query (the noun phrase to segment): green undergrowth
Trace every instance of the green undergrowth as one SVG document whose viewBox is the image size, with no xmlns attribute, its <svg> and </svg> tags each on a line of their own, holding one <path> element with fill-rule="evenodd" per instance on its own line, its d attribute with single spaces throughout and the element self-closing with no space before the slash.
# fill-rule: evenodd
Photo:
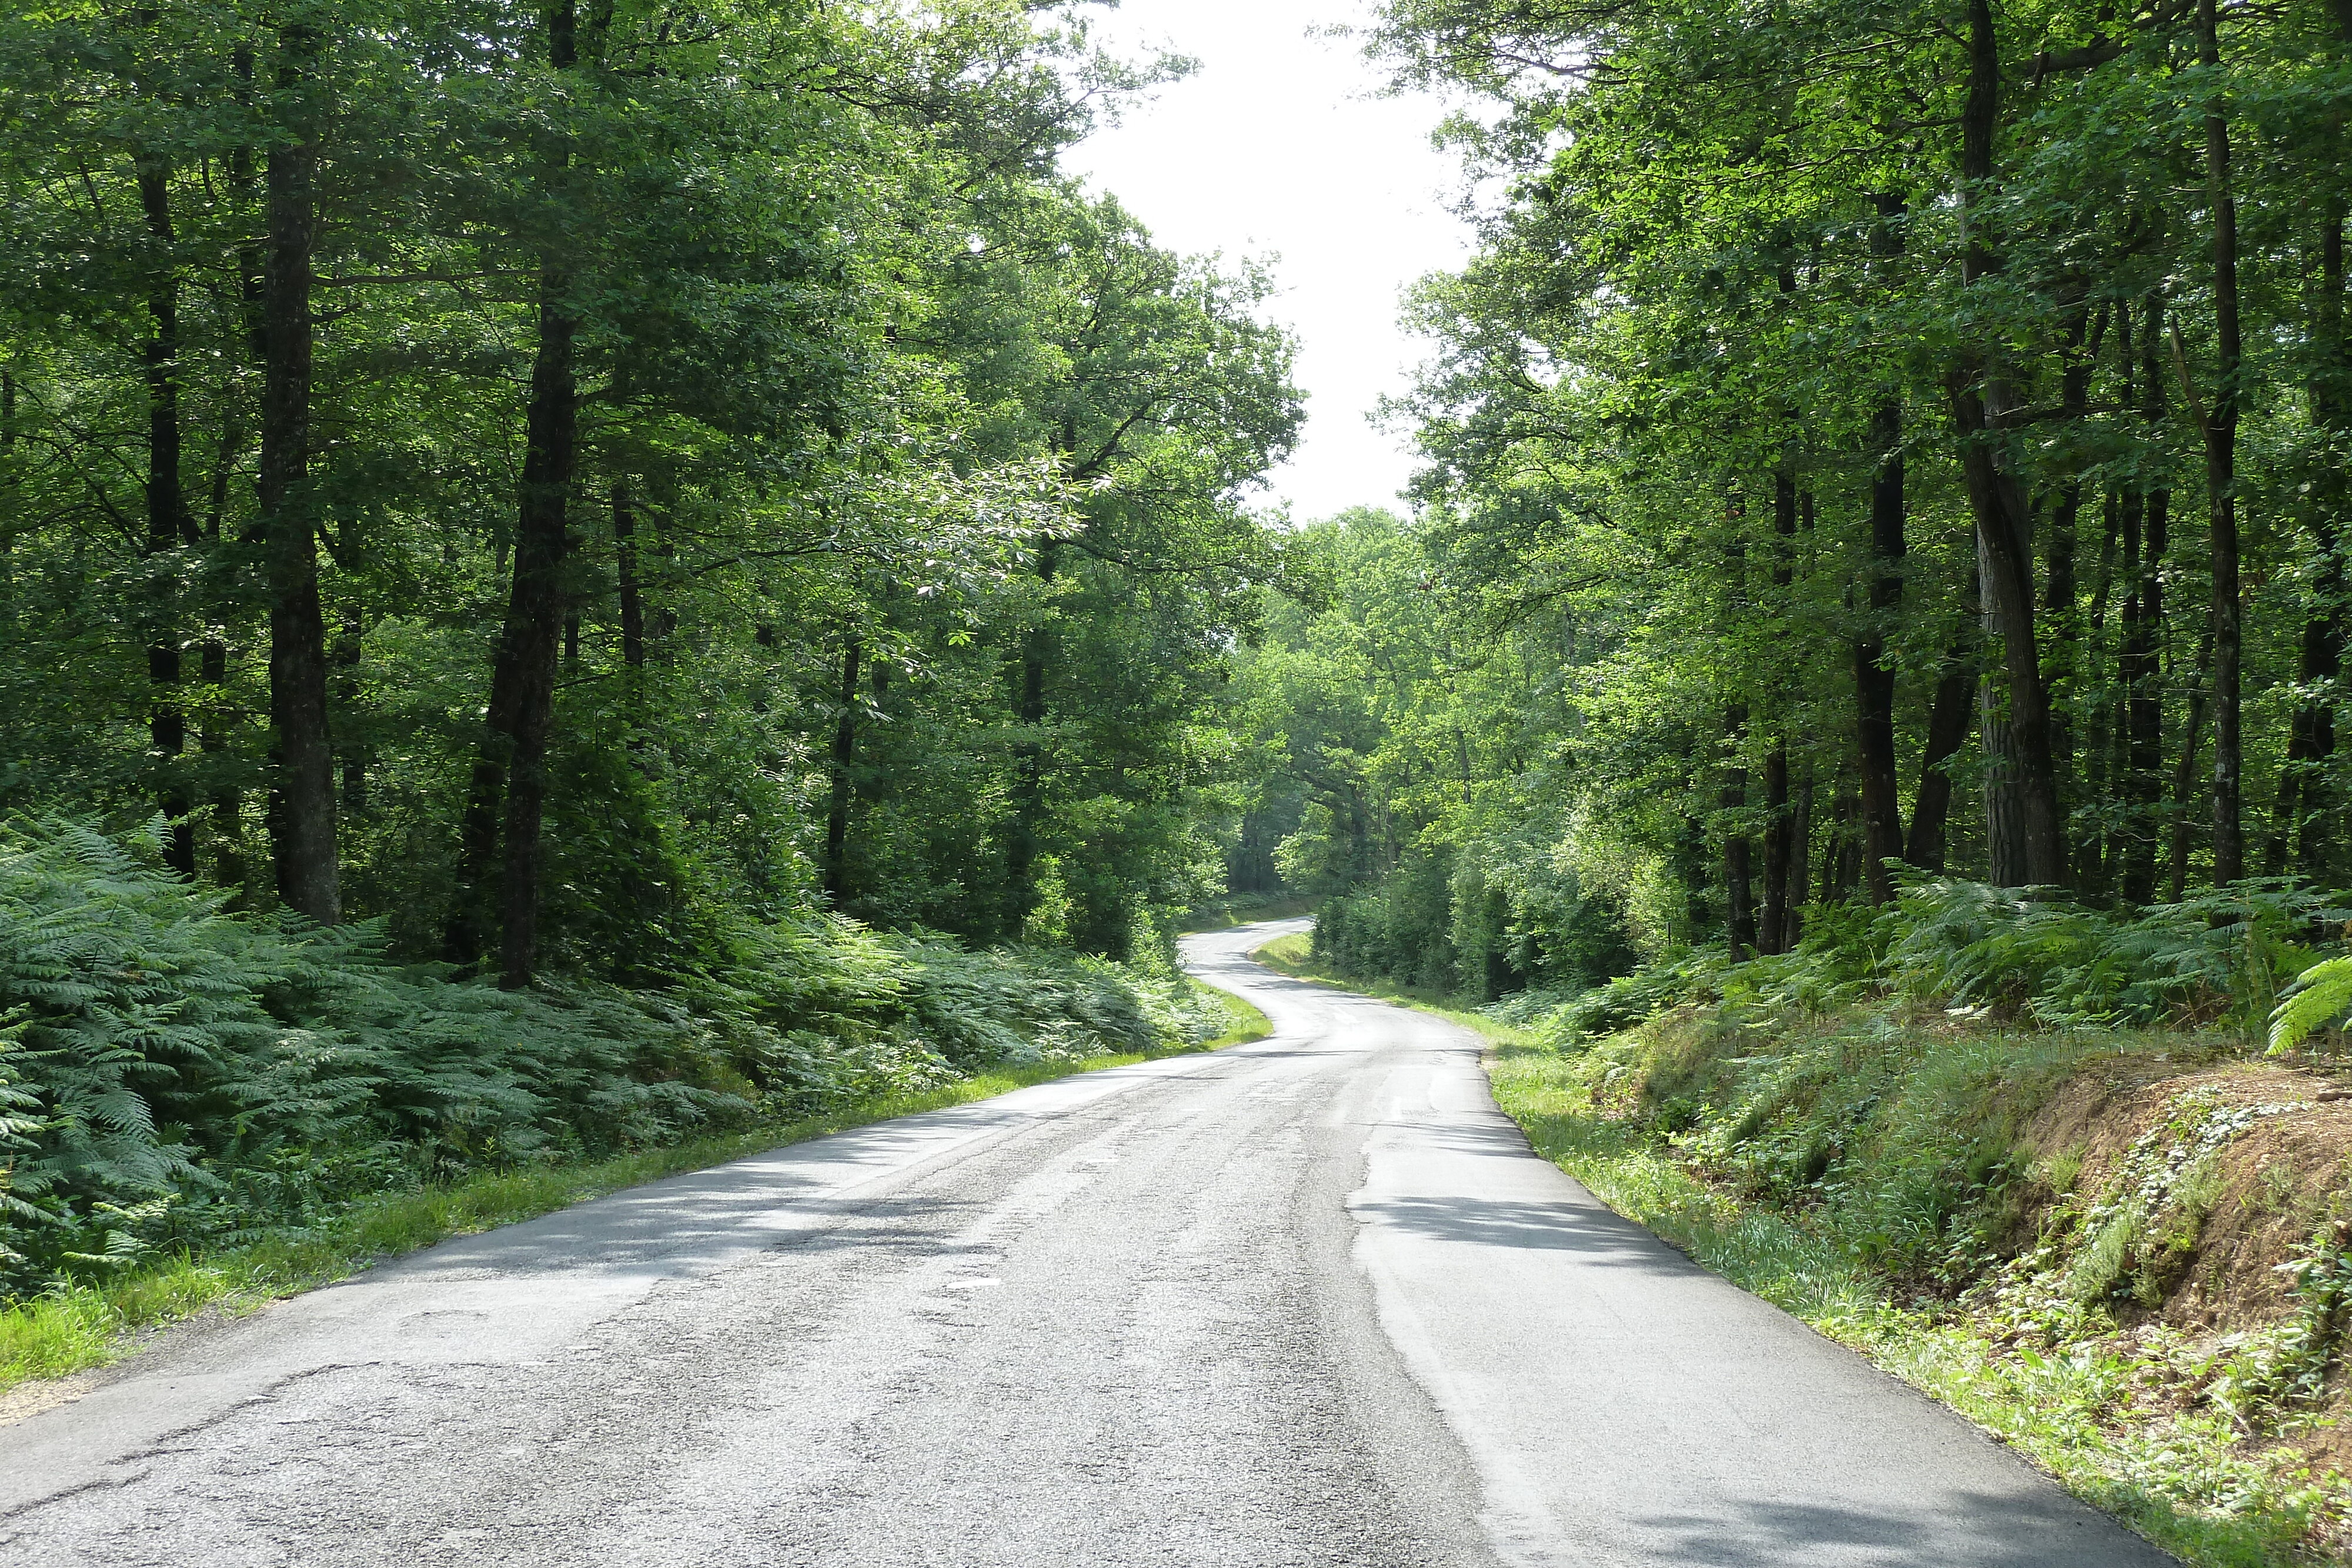
<svg viewBox="0 0 2352 1568">
<path fill-rule="evenodd" d="M 1470 1000 L 1429 988 L 1400 985 L 1387 979 L 1349 976 L 1313 955 L 1308 933 L 1294 933 L 1274 939 L 1250 952 L 1250 958 L 1289 977 L 1398 1002 L 1440 1016 L 1493 1039 L 1517 1039 L 1517 1031 L 1476 1009 Z"/>
<path fill-rule="evenodd" d="M 1684 1134 L 1595 1109 L 1608 1073 L 1622 1066 L 1595 1053 L 1568 1053 L 1523 1038 L 1496 1046 L 1490 1073 L 1498 1105 L 1526 1130 L 1533 1145 L 1618 1212 L 1646 1226 L 1700 1263 L 1869 1357 L 2006 1441 L 2086 1500 L 2115 1513 L 2189 1562 L 2221 1568 L 2278 1568 L 2312 1560 L 2302 1549 L 2317 1517 L 2341 1507 L 2340 1489 L 2309 1474 L 2289 1450 L 2249 1451 L 2246 1427 L 2216 1413 L 2132 1419 L 2144 1367 L 2090 1333 L 2036 1346 L 1995 1339 L 1990 1322 L 1945 1297 L 1914 1292 L 1867 1258 L 1885 1246 L 1883 1232 L 1864 1229 L 1868 1205 L 1782 1208 L 1728 1191 Z M 1846 1172 L 1848 1179 L 1902 1184 L 1904 1174 L 1884 1169 Z"/>
<path fill-rule="evenodd" d="M 551 976 L 524 991 L 395 951 L 375 922 L 322 930 L 269 911 L 242 910 L 163 868 L 153 835 L 110 836 L 81 822 L 0 819 L 0 1305 L 137 1272 L 179 1254 L 213 1255 L 327 1228 L 383 1200 L 541 1169 L 578 1169 L 920 1095 L 1000 1072 L 1192 1046 L 1231 1027 L 1151 943 L 1125 963 L 1045 946 L 973 949 L 933 931 L 884 932 L 819 912 L 714 929 L 695 963 L 662 971 Z"/>
<path fill-rule="evenodd" d="M 1313 913 L 1318 900 L 1307 895 L 1282 893 L 1234 894 L 1200 906 L 1183 916 L 1177 930 L 1181 934 L 1228 929 L 1243 925 L 1287 918 Z"/>
<path fill-rule="evenodd" d="M 1700 1263 L 1861 1353 L 1990 1431 L 2067 1486 L 2193 1564 L 2243 1568 L 2339 1561 L 2352 1489 L 2297 1444 L 2342 1413 L 2333 1359 L 2352 1316 L 2352 1260 L 2335 1205 L 2344 1183 L 2332 1163 L 2306 1171 L 2302 1196 L 2258 1177 L 2270 1158 L 2246 1143 L 2293 1106 L 2265 1103 L 2259 1077 L 2229 1096 L 2211 1086 L 2217 1072 L 2263 1073 L 2241 1031 L 2033 1030 L 1893 1002 L 1833 1001 L 1823 1010 L 1745 1000 L 1682 1003 L 1601 1033 L 1596 1006 L 1564 1029 L 1558 999 L 1464 1011 L 1460 1000 L 1338 974 L 1300 936 L 1272 942 L 1257 956 L 1284 973 L 1375 994 L 1453 1019 L 1487 1038 L 1495 1097 L 1543 1155 Z M 2140 1088 L 2095 1111 L 2108 1121 L 2105 1153 L 2033 1145 L 2034 1117 L 2064 1091 L 2112 1081 Z M 2279 1264 L 2249 1241 L 2248 1190 L 2276 1187 L 2272 1229 L 2303 1238 Z M 2268 1316 L 2215 1277 L 2222 1265 L 2294 1282 Z M 2220 1326 L 2177 1310 L 2199 1269 L 2221 1301 Z M 2126 1105 L 2160 1107 L 2139 1133 L 2112 1125 Z"/>
<path fill-rule="evenodd" d="M 179 1251 L 95 1281 L 66 1281 L 0 1312 L 0 1390 L 102 1366 L 139 1349 L 153 1331 L 205 1312 L 240 1313 L 353 1274 L 372 1265 L 441 1241 L 533 1218 L 641 1184 L 906 1114 L 964 1104 L 1056 1078 L 1265 1039 L 1271 1029 L 1264 1014 L 1240 997 L 1192 982 L 1204 1003 L 1215 1009 L 1226 1027 L 1213 1039 L 1175 1051 L 1104 1054 L 1079 1061 L 1005 1065 L 934 1088 L 886 1095 L 778 1124 L 708 1136 L 607 1158 L 477 1175 L 357 1204 L 316 1225 L 240 1246 Z"/>
</svg>

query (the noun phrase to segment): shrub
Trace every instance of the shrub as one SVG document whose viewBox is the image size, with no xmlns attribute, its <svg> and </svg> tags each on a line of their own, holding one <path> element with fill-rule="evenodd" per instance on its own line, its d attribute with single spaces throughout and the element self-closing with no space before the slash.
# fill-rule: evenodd
<svg viewBox="0 0 2352 1568">
<path fill-rule="evenodd" d="M 320 930 L 277 918 L 227 914 L 223 894 L 193 888 L 153 864 L 152 842 L 116 840 L 79 823 L 20 821 L 0 825 L 0 1296 L 34 1289 L 63 1273 L 115 1268 L 152 1249 L 301 1225 L 360 1195 L 483 1169 L 641 1146 L 943 1082 L 995 1062 L 1068 1060 L 1196 1043 L 1218 1027 L 1180 978 L 1056 952 L 970 952 L 937 935 L 884 936 L 824 914 L 725 933 L 723 960 L 645 990 L 572 979 L 510 993 L 435 965 L 393 964 L 375 924 Z"/>
</svg>

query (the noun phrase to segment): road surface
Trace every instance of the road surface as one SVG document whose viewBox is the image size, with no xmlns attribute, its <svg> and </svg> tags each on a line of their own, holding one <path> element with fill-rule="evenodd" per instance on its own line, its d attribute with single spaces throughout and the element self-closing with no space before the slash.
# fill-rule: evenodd
<svg viewBox="0 0 2352 1568">
<path fill-rule="evenodd" d="M 131 1362 L 85 1396 L 0 1430 L 0 1563 L 32 1565 L 531 1565 L 862 1568 L 1450 1568 L 1454 1565 L 1872 1564 L 1895 1568 L 2154 1568 L 2172 1561 L 2077 1503 L 1972 1428 L 1611 1214 L 1527 1146 L 1490 1102 L 1472 1038 L 1438 1019 L 1271 976 L 1243 955 L 1294 922 L 1188 938 L 1195 969 L 1255 1000 L 1278 1026 L 1266 1042 L 1081 1076 L 788 1148 L 429 1249 Z"/>
</svg>

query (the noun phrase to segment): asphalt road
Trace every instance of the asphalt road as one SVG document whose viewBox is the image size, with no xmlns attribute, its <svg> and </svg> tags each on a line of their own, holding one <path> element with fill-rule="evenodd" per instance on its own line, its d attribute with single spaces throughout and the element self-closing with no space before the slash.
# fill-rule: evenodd
<svg viewBox="0 0 2352 1568">
<path fill-rule="evenodd" d="M 1437 1019 L 1273 977 L 1241 956 L 1290 923 L 1187 939 L 1198 972 L 1250 996 L 1278 1025 L 1267 1042 L 1075 1078 L 782 1150 L 427 1250 L 136 1360 L 84 1397 L 0 1430 L 0 1563 L 29 1565 L 646 1565 L 942 1568 L 1440 1568 L 1475 1564 L 2154 1568 L 2171 1560 L 2078 1504 L 1969 1427 L 1613 1216 L 1528 1149 L 1488 1098 L 1472 1038 Z"/>
</svg>

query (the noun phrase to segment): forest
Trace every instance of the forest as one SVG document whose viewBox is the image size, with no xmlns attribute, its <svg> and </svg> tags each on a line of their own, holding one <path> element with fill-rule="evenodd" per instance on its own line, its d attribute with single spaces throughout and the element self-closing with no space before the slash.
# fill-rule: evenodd
<svg viewBox="0 0 2352 1568">
<path fill-rule="evenodd" d="M 1269 766 L 1235 873 L 1344 896 L 1324 925 L 1360 967 L 1448 989 L 1576 988 L 1669 951 L 1713 944 L 1733 959 L 1793 950 L 1819 909 L 1886 905 L 1915 873 L 2044 891 L 2105 912 L 2142 911 L 2225 888 L 2269 898 L 2345 885 L 2351 853 L 2337 736 L 2352 369 L 2344 304 L 2352 10 L 2325 5 L 1731 7 L 1400 1 L 1373 41 L 1405 80 L 1451 87 L 1467 105 L 1452 124 L 1481 247 L 1460 274 L 1429 278 L 1410 305 L 1434 350 L 1415 392 L 1390 413 L 1420 444 L 1412 520 L 1363 512 L 1309 529 L 1339 586 L 1327 604 L 1281 610 L 1267 652 L 1244 660 Z"/>
<path fill-rule="evenodd" d="M 1028 1068 L 1200 1046 L 1229 1019 L 1174 962 L 1187 919 L 1312 901 L 1318 973 L 1477 1006 L 1542 1049 L 1495 1082 L 1539 1147 L 1664 1230 L 1735 1202 L 1773 1206 L 1852 1301 L 1977 1325 L 2010 1410 L 2080 1409 L 2118 1508 L 2253 1519 L 2281 1552 L 2352 1537 L 2352 1494 L 2293 1490 L 2292 1465 L 2352 1465 L 2312 1433 L 2352 1299 L 2341 1139 L 2282 1143 L 2352 1003 L 2352 773 L 2340 743 L 2352 444 L 2344 232 L 2352 204 L 2352 5 L 2340 1 L 1388 0 L 1353 41 L 1400 86 L 1444 95 L 1474 254 L 1403 302 L 1430 357 L 1383 418 L 1418 457 L 1409 494 L 1307 519 L 1268 498 L 1307 416 L 1271 264 L 1173 253 L 1064 155 L 1189 63 L 1098 48 L 1083 6 L 811 0 L 284 0 L 237 7 L 69 2 L 0 21 L 0 1291 L 14 1301 L 315 1226 L 367 1200 L 740 1132 Z M 2275 1084 L 2223 1092 L 2268 1050 Z"/>
<path fill-rule="evenodd" d="M 1706 0 L 1390 0 L 1367 43 L 1404 84 L 1448 91 L 1475 254 L 1410 299 L 1432 357 L 1387 415 L 1421 458 L 1405 507 L 1359 509 L 1297 529 L 1313 591 L 1269 601 L 1264 636 L 1235 657 L 1260 782 L 1231 855 L 1234 884 L 1314 894 L 1315 932 L 1265 949 L 1291 972 L 1476 1011 L 1496 1097 L 1540 1153 L 1694 1257 L 1934 1394 L 2190 1563 L 2280 1565 L 2352 1557 L 2346 1342 L 2352 1225 L 2341 1021 L 2352 994 L 2352 782 L 2341 745 L 2352 434 L 2344 241 L 2352 178 L 2352 6 L 2293 0 L 1724 5 Z"/>
<path fill-rule="evenodd" d="M 991 1063 L 1165 1049 L 1218 1033 L 1223 1018 L 1173 974 L 1167 931 L 1220 880 L 1219 828 L 1238 811 L 1224 663 L 1288 568 L 1252 488 L 1293 444 L 1302 408 L 1258 269 L 1163 250 L 1119 204 L 1059 171 L 1061 151 L 1184 62 L 1108 57 L 1075 20 L 1001 0 L 908 6 L 301 0 L 268 6 L 67 5 L 0 23 L 6 214 L 0 276 L 0 1283 L 15 1289 L 310 1218 L 368 1193 L 552 1158 L 585 1156 L 942 1082 Z"/>
</svg>

